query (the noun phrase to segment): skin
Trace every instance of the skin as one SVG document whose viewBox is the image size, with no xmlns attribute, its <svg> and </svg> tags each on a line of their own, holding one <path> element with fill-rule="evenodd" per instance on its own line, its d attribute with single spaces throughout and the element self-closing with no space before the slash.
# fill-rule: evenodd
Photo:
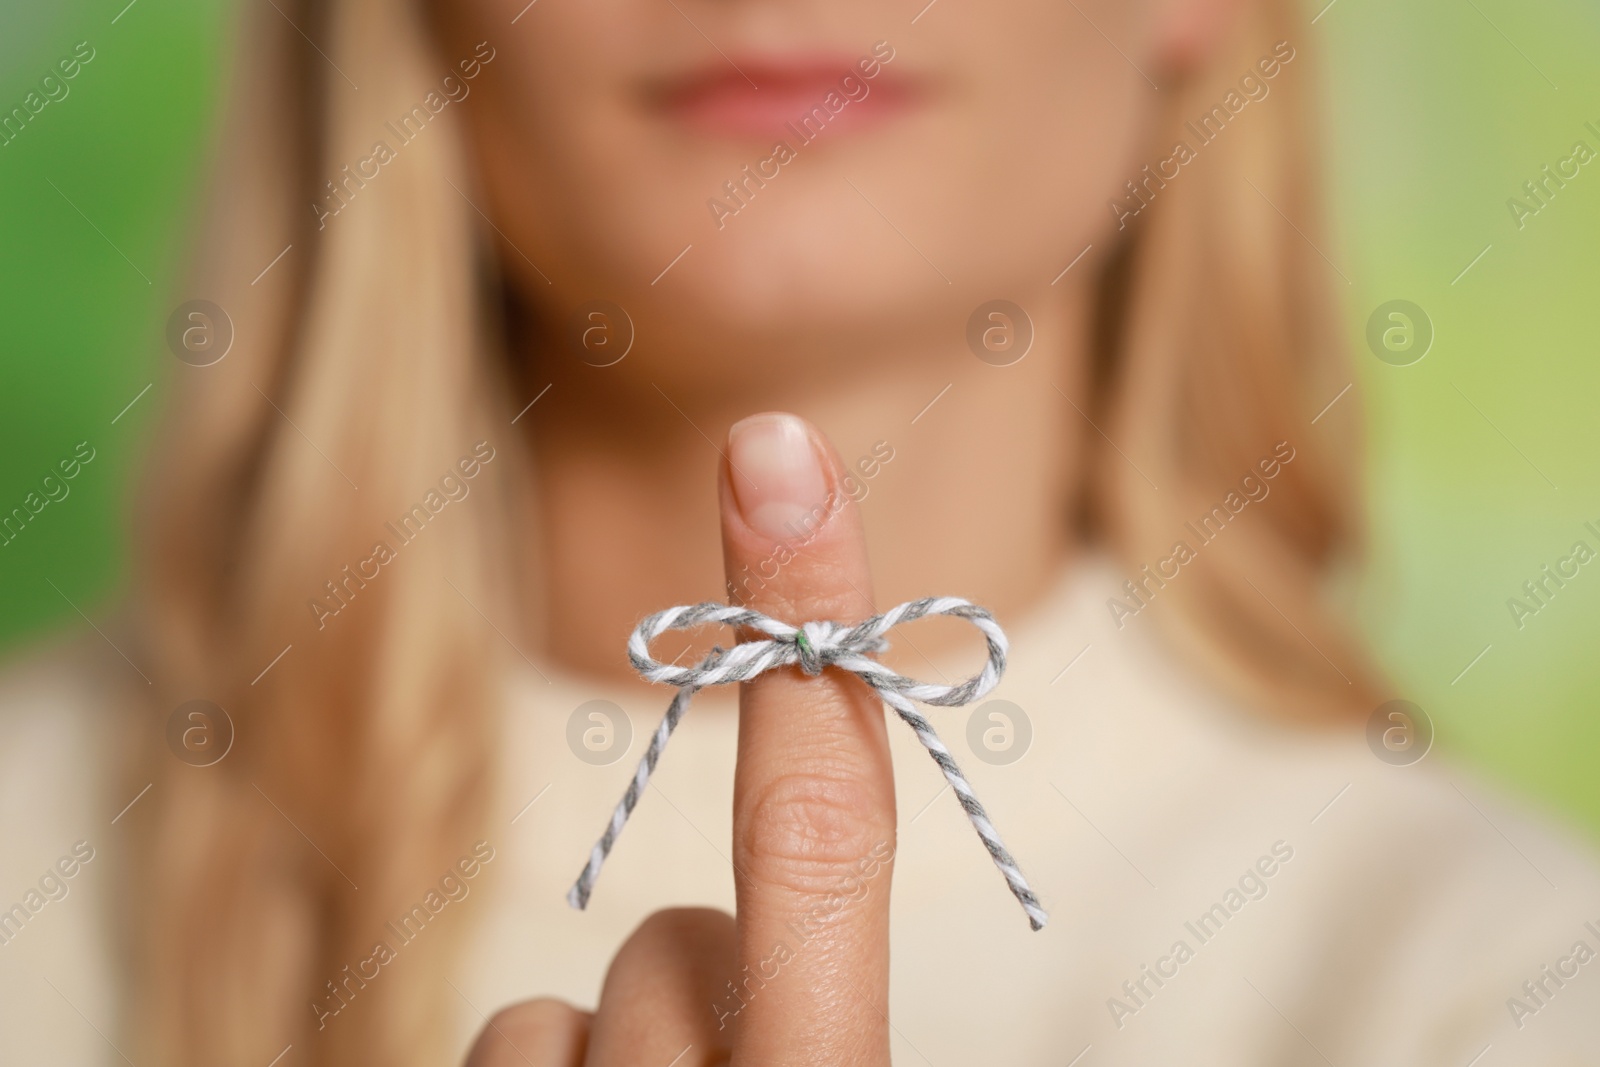
<svg viewBox="0 0 1600 1067">
<path fill-rule="evenodd" d="M 1023 612 L 1073 552 L 1066 517 L 1081 482 L 1083 419 L 1065 399 L 1081 396 L 1097 253 L 1116 244 L 1107 201 L 1145 160 L 1160 96 L 1140 70 L 1160 83 L 1202 63 L 1240 0 L 1003 0 L 978 6 L 946 0 L 917 17 L 916 4 L 601 0 L 439 0 L 433 15 L 441 56 L 452 62 L 486 39 L 497 49 L 464 109 L 482 206 L 493 220 L 502 273 L 525 312 L 512 339 L 534 394 L 550 381 L 551 393 L 523 420 L 537 463 L 536 571 L 548 630 L 544 653 L 590 675 L 621 675 L 620 648 L 641 612 L 670 604 L 722 598 L 788 536 L 772 515 L 817 504 L 882 440 L 893 459 L 768 582 L 744 586 L 743 600 L 780 619 L 853 621 L 920 594 L 956 591 L 1008 617 Z M 737 915 L 681 909 L 655 914 L 617 952 L 594 1013 L 545 999 L 508 1007 L 488 1024 L 468 1060 L 470 1067 L 661 1063 L 749 1063 L 888 1064 L 889 861 L 724 1030 L 706 1009 L 747 964 L 755 970 L 786 928 L 832 894 L 877 847 L 893 848 L 896 813 L 882 706 L 855 677 L 772 672 L 742 687 L 734 810 Z M 719 229 L 706 205 L 746 165 L 770 156 L 772 138 L 705 135 L 664 114 L 649 90 L 662 78 L 790 48 L 864 57 L 881 40 L 896 50 L 886 69 L 917 87 L 916 106 L 874 126 L 826 131 Z M 636 339 L 621 363 L 597 369 L 561 347 L 573 308 L 598 297 L 626 307 Z M 1036 337 L 1027 357 L 1002 369 L 977 360 L 964 339 L 972 309 L 999 295 L 1027 309 Z M 922 652 L 966 633 L 928 622 Z M 1089 244 L 1096 251 L 1063 276 L 1062 269 Z"/>
</svg>

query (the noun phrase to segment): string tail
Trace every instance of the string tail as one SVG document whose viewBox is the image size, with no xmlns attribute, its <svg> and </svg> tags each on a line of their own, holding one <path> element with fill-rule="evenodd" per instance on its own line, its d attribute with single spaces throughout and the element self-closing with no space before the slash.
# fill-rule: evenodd
<svg viewBox="0 0 1600 1067">
<path fill-rule="evenodd" d="M 931 725 L 906 699 L 893 689 L 878 687 L 883 698 L 913 730 L 949 783 L 983 844 L 1025 913 L 1032 930 L 1039 931 L 1048 923 L 1048 915 L 997 831 L 957 763 Z M 868 675 L 869 682 L 875 681 L 874 676 Z"/>
<path fill-rule="evenodd" d="M 678 688 L 625 794 L 566 899 L 576 909 L 585 909 L 604 861 L 643 793 L 671 735 L 699 688 L 743 682 L 772 669 L 794 666 L 813 677 L 830 666 L 856 674 L 869 683 L 915 732 L 954 790 L 973 827 L 1037 932 L 1049 919 L 956 762 L 931 725 L 914 707 L 913 701 L 936 706 L 962 706 L 982 698 L 997 685 L 1006 665 L 1008 639 L 989 611 L 958 597 L 930 597 L 908 602 L 852 626 L 821 620 L 807 621 L 799 628 L 747 608 L 709 602 L 668 608 L 642 620 L 627 643 L 630 662 L 645 680 Z M 901 676 L 870 656 L 886 647 L 885 634 L 894 626 L 930 615 L 964 618 L 983 634 L 989 657 L 980 672 L 954 685 L 937 685 Z M 715 648 L 700 664 L 685 666 L 655 661 L 648 648 L 652 640 L 669 630 L 686 630 L 705 624 L 721 624 L 765 635 L 765 639 L 747 639 L 726 650 Z"/>
<path fill-rule="evenodd" d="M 635 774 L 622 798 L 615 809 L 605 830 L 592 849 L 588 861 L 567 895 L 568 904 L 576 910 L 585 910 L 602 866 L 637 804 L 672 734 L 688 708 L 695 687 L 686 686 L 680 688 L 668 708 L 636 770 Z"/>
</svg>

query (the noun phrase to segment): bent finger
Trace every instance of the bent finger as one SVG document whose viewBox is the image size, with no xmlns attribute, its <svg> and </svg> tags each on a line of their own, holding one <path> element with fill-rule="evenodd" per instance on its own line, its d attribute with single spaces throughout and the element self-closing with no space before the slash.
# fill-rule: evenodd
<svg viewBox="0 0 1600 1067">
<path fill-rule="evenodd" d="M 592 1016 L 562 1001 L 550 998 L 541 998 L 515 1004 L 501 1010 L 489 1019 L 467 1057 L 464 1067 L 582 1067 Z"/>
<path fill-rule="evenodd" d="M 703 907 L 662 910 L 650 916 L 626 941 L 609 968 L 590 1035 L 586 1067 L 635 1067 L 642 1064 L 690 1066 L 726 1062 L 738 1013 L 725 1008 L 735 977 L 735 923 L 728 913 Z"/>
</svg>

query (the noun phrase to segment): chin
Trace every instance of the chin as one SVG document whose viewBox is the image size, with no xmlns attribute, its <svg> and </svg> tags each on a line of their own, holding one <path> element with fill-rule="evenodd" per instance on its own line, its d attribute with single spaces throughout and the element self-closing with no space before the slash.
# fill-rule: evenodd
<svg viewBox="0 0 1600 1067">
<path fill-rule="evenodd" d="M 924 309 L 945 295 L 948 286 L 905 246 L 891 247 L 869 233 L 839 231 L 835 212 L 833 226 L 810 225 L 797 213 L 746 235 L 728 235 L 698 243 L 690 255 L 705 252 L 678 280 L 676 290 L 696 320 L 716 322 L 732 332 L 753 336 L 777 331 L 785 336 L 827 335 L 842 330 L 875 332 L 910 310 Z"/>
</svg>

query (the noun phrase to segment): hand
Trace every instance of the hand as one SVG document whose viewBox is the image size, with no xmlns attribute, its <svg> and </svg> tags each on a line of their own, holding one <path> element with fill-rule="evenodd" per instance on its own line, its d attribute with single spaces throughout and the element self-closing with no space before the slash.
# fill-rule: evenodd
<svg viewBox="0 0 1600 1067">
<path fill-rule="evenodd" d="M 548 999 L 521 1003 L 497 1013 L 474 1045 L 467 1067 L 702 1067 L 713 1064 L 821 1064 L 863 1067 L 889 1065 L 888 984 L 888 903 L 896 824 L 894 786 L 882 704 L 860 679 L 831 669 L 813 679 L 792 668 L 766 673 L 741 687 L 733 830 L 737 916 L 706 909 L 662 910 L 645 921 L 614 957 L 594 1014 Z M 859 513 L 838 489 L 845 467 L 821 434 L 794 416 L 765 413 L 733 426 L 719 485 L 725 569 L 738 601 L 791 624 L 820 618 L 853 623 L 871 614 L 871 583 Z"/>
</svg>

